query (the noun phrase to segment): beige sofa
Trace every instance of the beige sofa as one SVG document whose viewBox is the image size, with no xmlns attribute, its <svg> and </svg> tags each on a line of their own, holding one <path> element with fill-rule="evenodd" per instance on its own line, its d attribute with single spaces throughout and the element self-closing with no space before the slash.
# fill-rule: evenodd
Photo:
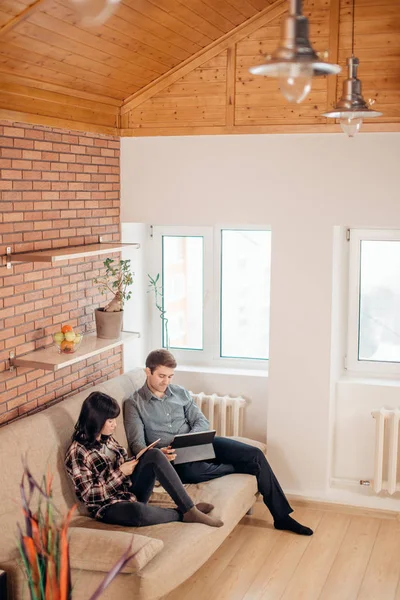
<svg viewBox="0 0 400 600">
<path fill-rule="evenodd" d="M 206 483 L 189 486 L 189 492 L 195 501 L 203 500 L 215 504 L 215 513 L 224 520 L 224 527 L 216 529 L 200 524 L 171 523 L 136 529 L 111 526 L 97 522 L 85 515 L 84 509 L 72 520 L 70 553 L 74 585 L 73 600 L 87 600 L 110 568 L 128 547 L 134 533 L 133 549 L 138 551 L 136 558 L 127 565 L 102 596 L 102 600 L 158 599 L 185 581 L 211 556 L 254 503 L 257 490 L 255 478 L 248 475 L 234 474 Z M 21 458 L 25 456 L 34 475 L 40 479 L 48 465 L 55 475 L 53 487 L 55 504 L 63 514 L 77 501 L 64 469 L 63 458 L 83 401 L 91 390 L 100 390 L 114 397 L 120 404 L 142 385 L 145 377 L 143 370 L 137 369 L 75 395 L 48 409 L 0 428 L 0 479 L 2 483 L 0 494 L 0 568 L 8 573 L 9 599 L 18 600 L 28 597 L 16 549 L 17 521 L 22 522 L 19 495 L 22 470 Z M 121 412 L 116 433 L 118 441 L 127 447 Z M 263 443 L 247 441 L 265 450 Z M 160 494 L 153 495 L 161 499 Z"/>
</svg>

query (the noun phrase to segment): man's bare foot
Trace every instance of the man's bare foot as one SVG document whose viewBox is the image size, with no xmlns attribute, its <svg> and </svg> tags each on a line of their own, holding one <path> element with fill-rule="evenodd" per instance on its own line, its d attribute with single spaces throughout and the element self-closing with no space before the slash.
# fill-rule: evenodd
<svg viewBox="0 0 400 600">
<path fill-rule="evenodd" d="M 202 512 L 194 505 L 190 510 L 183 514 L 183 521 L 187 523 L 202 523 L 212 527 L 221 527 L 224 523 L 220 519 L 211 517 L 207 515 Z"/>
</svg>

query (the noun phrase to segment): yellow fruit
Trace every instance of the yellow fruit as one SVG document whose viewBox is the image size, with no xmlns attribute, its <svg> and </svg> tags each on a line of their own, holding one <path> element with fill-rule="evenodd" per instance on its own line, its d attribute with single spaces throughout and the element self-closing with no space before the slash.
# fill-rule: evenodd
<svg viewBox="0 0 400 600">
<path fill-rule="evenodd" d="M 64 339 L 64 334 L 61 332 L 56 332 L 53 337 L 54 341 L 57 345 L 60 345 Z"/>
</svg>

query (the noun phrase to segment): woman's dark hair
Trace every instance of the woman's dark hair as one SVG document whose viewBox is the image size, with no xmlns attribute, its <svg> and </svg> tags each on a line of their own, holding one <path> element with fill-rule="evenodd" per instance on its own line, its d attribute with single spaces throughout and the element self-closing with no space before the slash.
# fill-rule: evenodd
<svg viewBox="0 0 400 600">
<path fill-rule="evenodd" d="M 100 392 L 93 392 L 84 400 L 78 420 L 75 426 L 75 431 L 71 440 L 75 440 L 88 447 L 95 445 L 98 436 L 107 420 L 115 418 L 120 414 L 120 407 L 115 399 L 104 393 Z"/>
</svg>

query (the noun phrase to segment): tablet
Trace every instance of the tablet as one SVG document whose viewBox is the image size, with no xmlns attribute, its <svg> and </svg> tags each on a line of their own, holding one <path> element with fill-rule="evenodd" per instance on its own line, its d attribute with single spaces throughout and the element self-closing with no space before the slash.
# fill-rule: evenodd
<svg viewBox="0 0 400 600">
<path fill-rule="evenodd" d="M 215 454 L 213 446 L 213 441 L 217 430 L 209 430 L 209 431 L 181 434 L 176 435 L 170 445 L 176 452 L 176 457 L 174 461 L 176 465 L 190 462 L 205 461 L 215 459 Z"/>
</svg>

